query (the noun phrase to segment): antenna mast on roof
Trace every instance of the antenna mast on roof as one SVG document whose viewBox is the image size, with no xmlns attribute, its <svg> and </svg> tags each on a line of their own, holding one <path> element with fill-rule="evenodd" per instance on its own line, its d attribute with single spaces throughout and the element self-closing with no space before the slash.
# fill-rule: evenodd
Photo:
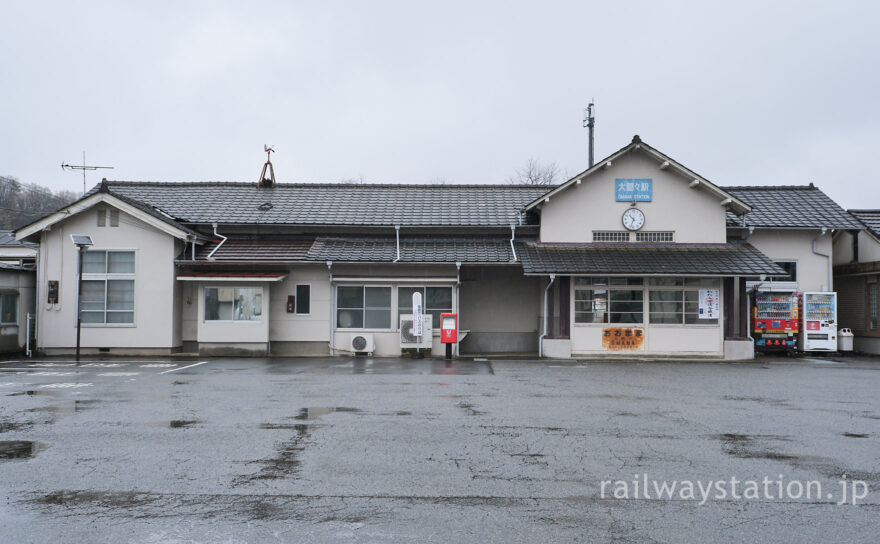
<svg viewBox="0 0 880 544">
<path fill-rule="evenodd" d="M 589 167 L 594 166 L 594 133 L 595 119 L 594 115 L 595 111 L 594 99 L 592 99 L 588 106 L 584 111 L 583 127 L 588 128 L 589 136 Z"/>
<path fill-rule="evenodd" d="M 271 162 L 271 153 L 275 151 L 273 148 L 264 144 L 264 150 L 267 154 L 267 160 L 263 167 L 258 183 L 258 187 L 265 188 L 270 188 L 274 186 L 275 182 L 275 178 L 273 166 Z"/>
<path fill-rule="evenodd" d="M 87 188 L 86 171 L 91 171 L 99 169 L 113 169 L 113 167 L 87 165 L 85 159 L 85 153 L 83 150 L 83 165 L 72 165 L 65 163 L 61 164 L 62 169 L 71 171 L 78 170 L 82 170 L 83 180 L 83 194 L 86 194 Z"/>
</svg>

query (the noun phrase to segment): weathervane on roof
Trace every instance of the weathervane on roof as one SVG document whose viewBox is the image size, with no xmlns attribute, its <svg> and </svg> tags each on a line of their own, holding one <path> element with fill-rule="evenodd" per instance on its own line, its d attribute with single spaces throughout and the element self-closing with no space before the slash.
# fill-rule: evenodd
<svg viewBox="0 0 880 544">
<path fill-rule="evenodd" d="M 264 150 L 267 154 L 267 160 L 263 167 L 258 183 L 258 187 L 265 188 L 272 188 L 275 184 L 275 178 L 273 166 L 271 162 L 271 154 L 275 150 L 271 147 L 264 144 Z"/>
</svg>

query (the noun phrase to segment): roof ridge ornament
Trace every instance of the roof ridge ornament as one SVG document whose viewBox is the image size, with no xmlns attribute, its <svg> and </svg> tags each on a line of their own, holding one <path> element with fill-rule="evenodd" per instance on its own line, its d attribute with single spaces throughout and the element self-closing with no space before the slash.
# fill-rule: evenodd
<svg viewBox="0 0 880 544">
<path fill-rule="evenodd" d="M 274 148 L 264 144 L 264 150 L 267 154 L 267 160 L 262 169 L 258 183 L 258 188 L 272 188 L 275 184 L 275 178 L 274 169 L 271 160 L 271 153 L 274 152 Z"/>
</svg>

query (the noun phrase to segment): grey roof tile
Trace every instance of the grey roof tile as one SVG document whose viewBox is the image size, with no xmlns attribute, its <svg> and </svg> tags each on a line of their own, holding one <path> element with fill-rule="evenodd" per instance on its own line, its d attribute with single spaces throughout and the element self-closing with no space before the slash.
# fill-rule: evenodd
<svg viewBox="0 0 880 544">
<path fill-rule="evenodd" d="M 748 243 L 730 242 L 721 244 L 625 243 L 550 244 L 519 242 L 518 251 L 526 274 L 622 274 L 645 275 L 671 274 L 704 275 L 740 275 L 745 276 L 784 275 L 785 271 Z"/>
<path fill-rule="evenodd" d="M 847 212 L 814 185 L 806 186 L 741 186 L 721 187 L 726 191 L 742 200 L 752 207 L 752 211 L 745 214 L 745 226 L 761 228 L 803 228 L 858 229 L 863 228 Z M 728 212 L 726 224 L 730 227 L 743 227 L 743 218 Z"/>
<path fill-rule="evenodd" d="M 859 220 L 874 236 L 880 238 L 880 210 L 876 209 L 862 209 L 856 210 L 847 210 L 853 216 Z"/>
<path fill-rule="evenodd" d="M 183 223 L 198 224 L 222 223 L 233 224 L 403 226 L 507 226 L 520 221 L 520 211 L 524 205 L 553 188 L 522 185 L 418 185 L 278 184 L 272 188 L 258 188 L 255 183 L 206 182 L 198 183 L 168 183 L 111 181 L 107 183 L 113 194 L 126 196 L 162 211 Z"/>
</svg>

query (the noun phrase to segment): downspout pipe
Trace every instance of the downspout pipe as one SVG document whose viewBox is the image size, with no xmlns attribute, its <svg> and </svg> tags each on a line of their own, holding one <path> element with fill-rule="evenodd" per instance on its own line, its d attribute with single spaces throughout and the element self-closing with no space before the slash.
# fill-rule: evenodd
<svg viewBox="0 0 880 544">
<path fill-rule="evenodd" d="M 396 242 L 396 258 L 391 262 L 396 263 L 401 260 L 400 249 L 400 226 L 395 224 Z"/>
<path fill-rule="evenodd" d="M 227 240 L 227 237 L 221 235 L 217 232 L 218 224 L 216 223 L 212 223 L 213 230 L 213 234 L 217 237 L 221 239 L 221 241 L 210 253 L 207 257 L 207 260 L 213 260 L 213 256 L 222 246 Z"/>
<path fill-rule="evenodd" d="M 548 333 L 548 312 L 549 290 L 553 286 L 555 279 L 555 274 L 549 274 L 549 282 L 545 290 L 544 298 L 543 321 L 543 331 L 539 339 L 539 358 L 543 358 L 543 342 Z"/>
<path fill-rule="evenodd" d="M 829 253 L 818 252 L 817 245 L 818 240 L 826 234 L 827 228 L 822 227 L 820 234 L 812 240 L 812 252 L 817 255 L 827 258 L 827 291 L 833 291 L 833 268 L 832 255 Z"/>
<path fill-rule="evenodd" d="M 335 303 L 336 305 L 335 289 L 333 283 L 332 261 L 326 261 L 329 275 L 329 283 L 331 295 L 331 313 L 329 321 L 330 326 L 329 335 L 330 340 L 329 343 L 329 352 L 331 356 L 335 355 L 334 343 L 335 335 L 334 337 L 335 329 L 335 316 L 336 312 Z"/>
<path fill-rule="evenodd" d="M 456 331 L 455 358 L 459 358 L 460 354 L 459 350 L 460 336 L 459 332 L 461 328 L 461 315 L 460 292 L 461 279 L 460 278 L 461 262 L 456 262 L 457 275 L 456 282 L 455 310 L 457 315 L 458 331 Z"/>
<path fill-rule="evenodd" d="M 515 231 L 516 225 L 511 223 L 511 232 L 510 245 L 513 258 L 513 262 L 517 262 L 518 260 L 516 252 L 514 243 L 515 239 Z"/>
</svg>

